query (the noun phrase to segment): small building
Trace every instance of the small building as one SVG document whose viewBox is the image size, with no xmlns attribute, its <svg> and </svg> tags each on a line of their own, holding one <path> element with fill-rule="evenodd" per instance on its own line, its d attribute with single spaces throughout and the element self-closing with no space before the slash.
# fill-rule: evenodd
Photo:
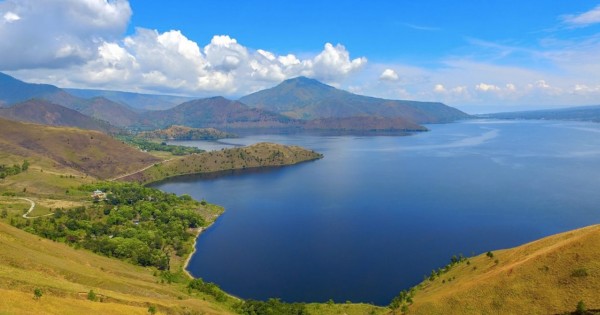
<svg viewBox="0 0 600 315">
<path fill-rule="evenodd" d="M 102 200 L 106 199 L 106 193 L 103 192 L 99 190 L 95 190 L 92 194 L 91 197 L 95 200 Z"/>
</svg>

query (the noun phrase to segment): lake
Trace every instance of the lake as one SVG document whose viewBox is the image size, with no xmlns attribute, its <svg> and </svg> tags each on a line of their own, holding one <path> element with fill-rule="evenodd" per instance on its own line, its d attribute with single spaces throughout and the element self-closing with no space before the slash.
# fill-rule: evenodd
<svg viewBox="0 0 600 315">
<path fill-rule="evenodd" d="M 324 154 L 324 159 L 288 167 L 226 173 L 219 176 L 186 176 L 172 179 L 153 185 L 162 190 L 191 196 L 224 206 L 227 211 L 199 238 L 188 270 L 195 276 L 216 283 L 229 293 L 245 298 L 264 299 L 275 296 L 287 301 L 337 301 L 370 302 L 384 306 L 400 291 L 419 283 L 432 270 L 447 264 L 451 256 L 460 253 L 469 256 L 497 249 L 512 247 L 552 234 L 600 222 L 600 124 L 573 122 L 539 121 L 497 121 L 480 120 L 427 126 L 431 131 L 409 136 L 381 136 L 371 137 L 291 134 L 287 135 L 251 135 L 218 143 L 190 142 L 185 144 L 212 149 L 266 141 L 304 146 Z"/>
</svg>

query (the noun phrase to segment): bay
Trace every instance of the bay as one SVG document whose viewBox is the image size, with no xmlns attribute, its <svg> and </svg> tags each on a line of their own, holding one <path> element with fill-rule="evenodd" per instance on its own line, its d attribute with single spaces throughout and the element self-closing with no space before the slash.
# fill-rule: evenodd
<svg viewBox="0 0 600 315">
<path fill-rule="evenodd" d="M 427 126 L 431 131 L 408 136 L 344 136 L 301 134 L 273 135 L 249 135 L 236 139 L 226 139 L 219 143 L 195 141 L 177 143 L 208 149 L 217 149 L 266 141 L 304 146 L 324 154 L 324 159 L 287 167 L 224 173 L 213 176 L 188 176 L 175 178 L 153 185 L 162 190 L 190 196 L 225 206 L 226 212 L 199 238 L 188 269 L 193 275 L 216 283 L 228 292 L 243 298 L 265 299 L 276 296 L 286 301 L 322 302 L 326 300 L 364 302 L 386 305 L 400 291 L 419 283 L 431 270 L 446 265 L 453 254 L 475 255 L 490 250 L 512 247 L 549 235 L 600 222 L 600 125 L 592 123 L 545 121 L 510 121 L 476 120 L 457 123 Z"/>
</svg>

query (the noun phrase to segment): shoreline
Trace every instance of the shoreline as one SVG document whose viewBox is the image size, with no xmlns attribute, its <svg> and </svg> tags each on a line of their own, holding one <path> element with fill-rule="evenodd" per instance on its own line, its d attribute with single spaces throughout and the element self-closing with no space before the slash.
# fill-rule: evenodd
<svg viewBox="0 0 600 315">
<path fill-rule="evenodd" d="M 220 214 L 219 214 L 212 222 L 205 227 L 200 227 L 195 234 L 194 240 L 192 246 L 193 246 L 192 250 L 188 256 L 187 257 L 182 266 L 183 272 L 191 279 L 197 279 L 188 271 L 188 267 L 192 257 L 195 254 L 196 250 L 196 246 L 198 238 L 201 236 L 202 232 L 211 227 L 218 219 L 224 212 Z"/>
</svg>

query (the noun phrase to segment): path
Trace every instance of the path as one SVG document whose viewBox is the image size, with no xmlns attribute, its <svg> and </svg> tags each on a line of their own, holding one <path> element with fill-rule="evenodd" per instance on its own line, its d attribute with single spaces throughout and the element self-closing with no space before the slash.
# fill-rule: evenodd
<svg viewBox="0 0 600 315">
<path fill-rule="evenodd" d="M 115 181 L 119 179 L 127 177 L 144 171 L 152 167 L 157 164 L 161 164 L 175 159 L 176 158 L 173 158 L 165 160 L 155 163 L 154 163 L 136 171 L 115 177 L 111 179 L 108 180 L 110 181 Z"/>
<path fill-rule="evenodd" d="M 36 204 L 35 203 L 33 200 L 26 198 L 18 198 L 16 199 L 24 200 L 30 202 L 31 205 L 29 209 L 26 213 L 21 216 L 26 219 L 31 219 L 48 216 L 53 215 L 55 214 L 53 213 L 51 213 L 39 216 L 32 217 L 28 216 L 34 209 Z"/>
</svg>

